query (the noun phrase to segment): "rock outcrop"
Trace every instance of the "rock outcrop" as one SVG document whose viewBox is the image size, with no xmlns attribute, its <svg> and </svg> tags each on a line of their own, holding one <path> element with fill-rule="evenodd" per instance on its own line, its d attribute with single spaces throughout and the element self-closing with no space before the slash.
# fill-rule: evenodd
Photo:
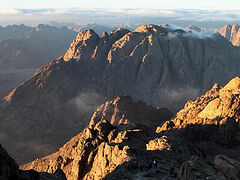
<svg viewBox="0 0 240 180">
<path fill-rule="evenodd" d="M 93 30 L 81 32 L 73 42 L 67 52 L 56 60 L 40 68 L 33 77 L 16 88 L 0 102 L 0 116 L 1 122 L 0 131 L 3 135 L 2 143 L 18 161 L 29 160 L 51 153 L 89 124 L 90 116 L 98 106 L 108 100 L 124 94 L 129 94 L 136 101 L 141 100 L 155 107 L 163 106 L 175 111 L 184 104 L 185 100 L 197 97 L 200 93 L 205 93 L 215 82 L 223 84 L 239 74 L 239 59 L 240 53 L 239 49 L 234 47 L 224 38 L 218 34 L 204 36 L 166 25 L 159 26 L 153 25 L 145 25 L 132 32 L 125 29 L 119 29 L 100 38 Z M 25 146 L 30 151 L 22 157 L 19 152 Z"/>
<path fill-rule="evenodd" d="M 224 155 L 210 155 L 202 146 L 202 140 L 201 135 L 196 137 L 194 143 L 192 140 L 171 129 L 168 129 L 154 134 L 154 126 L 167 122 L 169 112 L 165 109 L 155 109 L 141 102 L 137 103 L 133 103 L 132 99 L 128 96 L 120 96 L 114 100 L 107 102 L 99 107 L 91 119 L 89 126 L 85 128 L 82 132 L 73 138 L 55 153 L 40 159 L 35 160 L 20 167 L 25 170 L 33 169 L 36 171 L 41 171 L 49 173 L 53 173 L 57 169 L 62 168 L 68 180 L 85 179 L 171 179 L 183 180 L 212 179 L 219 179 L 224 180 L 239 179 L 240 173 L 239 161 L 231 159 Z M 238 78 L 236 78 L 223 88 L 230 93 L 239 94 L 240 82 Z M 192 136 L 195 126 L 189 131 L 185 135 Z M 154 113 L 158 113 L 161 118 L 155 119 Z M 206 94 L 213 95 L 215 91 L 211 90 Z M 215 85 L 218 90 L 222 89 L 219 86 Z M 202 122 L 196 121 L 201 126 Z M 201 143 L 200 147 L 195 142 Z M 152 112 L 153 116 L 149 116 Z M 158 123 L 154 123 L 157 119 Z M 183 129 L 187 127 L 182 126 Z"/>
<path fill-rule="evenodd" d="M 158 133 L 163 133 L 165 132 L 169 134 L 170 132 L 175 133 L 182 135 L 186 139 L 191 142 L 197 144 L 203 148 L 207 153 L 213 156 L 222 153 L 231 157 L 239 160 L 238 151 L 240 147 L 239 134 L 240 104 L 240 78 L 236 77 L 229 82 L 226 86 L 222 87 L 216 83 L 213 88 L 204 95 L 198 98 L 194 101 L 187 102 L 185 106 L 182 110 L 178 112 L 176 117 L 173 119 L 164 123 L 163 125 L 158 127 L 156 131 Z"/>
<path fill-rule="evenodd" d="M 40 173 L 31 169 L 31 170 L 26 171 L 20 170 L 18 164 L 10 157 L 5 149 L 0 145 L 0 179 L 3 180 L 46 180 L 66 180 L 66 177 L 62 170 L 58 169 L 52 174 L 44 173 Z"/>
<path fill-rule="evenodd" d="M 37 171 L 42 171 L 52 173 L 58 168 L 62 168 L 68 179 L 101 179 L 108 175 L 116 169 L 122 166 L 126 167 L 125 171 L 139 165 L 141 167 L 135 167 L 139 169 L 147 166 L 151 166 L 153 156 L 146 151 L 146 144 L 150 138 L 155 136 L 154 130 L 158 124 L 161 124 L 170 118 L 172 114 L 166 109 L 156 109 L 141 102 L 134 103 L 130 96 L 119 96 L 115 100 L 107 102 L 99 107 L 93 116 L 88 127 L 86 128 L 79 134 L 73 138 L 55 153 L 46 157 L 36 160 L 20 167 L 23 169 L 33 169 Z M 146 155 L 145 159 L 140 158 L 141 155 Z M 128 172 L 127 176 L 130 177 L 131 173 Z M 146 166 L 145 162 L 148 163 Z"/>
<path fill-rule="evenodd" d="M 136 103 L 135 104 L 131 97 L 127 95 L 128 96 L 120 96 L 115 99 L 111 101 L 109 101 L 99 107 L 95 112 L 92 117 L 90 121 L 90 126 L 94 126 L 97 122 L 104 120 L 105 120 L 116 126 L 122 124 L 127 124 L 135 127 L 139 124 L 140 124 L 152 129 L 156 128 L 161 122 L 165 121 L 170 119 L 173 115 L 167 108 L 154 108 L 151 106 L 146 105 L 145 103 L 140 101 Z"/>
<path fill-rule="evenodd" d="M 234 46 L 240 46 L 240 26 L 236 24 L 232 25 L 226 25 L 219 30 L 219 33 L 224 37 L 230 41 Z"/>
</svg>

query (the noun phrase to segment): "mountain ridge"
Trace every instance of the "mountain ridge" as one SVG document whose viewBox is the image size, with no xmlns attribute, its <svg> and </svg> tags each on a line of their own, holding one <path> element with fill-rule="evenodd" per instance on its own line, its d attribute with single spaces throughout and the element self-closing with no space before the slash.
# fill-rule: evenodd
<svg viewBox="0 0 240 180">
<path fill-rule="evenodd" d="M 76 134 L 87 125 L 91 113 L 101 104 L 108 100 L 123 94 L 128 94 L 136 101 L 141 100 L 155 107 L 161 106 L 170 107 L 175 111 L 188 99 L 194 98 L 205 91 L 216 82 L 223 84 L 238 75 L 239 49 L 234 47 L 224 38 L 218 34 L 207 36 L 192 31 L 188 31 L 167 25 L 158 26 L 154 25 L 145 25 L 132 32 L 125 29 L 119 29 L 100 38 L 92 29 L 80 33 L 70 46 L 67 52 L 56 60 L 40 68 L 31 79 L 25 82 L 9 94 L 5 99 L 1 100 L 0 107 L 1 112 L 0 116 L 2 124 L 1 130 L 9 139 L 13 139 L 17 135 L 18 139 L 10 142 L 5 139 L 3 145 L 9 149 L 15 149 L 14 156 L 17 156 L 16 152 L 24 146 L 29 148 L 28 157 L 16 158 L 27 161 L 37 156 L 42 156 L 53 152 L 71 137 Z M 41 146 L 46 147 L 48 152 L 42 151 Z"/>
</svg>

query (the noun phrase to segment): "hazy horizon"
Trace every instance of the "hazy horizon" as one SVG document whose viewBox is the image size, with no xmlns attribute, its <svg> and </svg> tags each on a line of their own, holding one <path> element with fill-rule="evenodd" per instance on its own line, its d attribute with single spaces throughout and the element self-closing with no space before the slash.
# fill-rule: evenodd
<svg viewBox="0 0 240 180">
<path fill-rule="evenodd" d="M 124 0 L 118 1 L 104 0 L 98 1 L 100 0 L 93 0 L 89 1 L 85 0 L 60 0 L 62 1 L 54 0 L 34 0 L 34 2 L 31 0 L 12 0 L 10 1 L 5 1 L 1 3 L 1 8 L 8 9 L 8 8 L 13 9 L 23 8 L 27 9 L 32 8 L 30 9 L 53 8 L 74 8 L 72 7 L 79 8 L 115 8 L 120 9 L 133 8 L 162 9 L 201 9 L 205 10 L 208 9 L 229 10 L 238 9 L 239 1 L 237 0 L 220 1 L 216 0 L 210 0 L 212 1 L 206 0 L 197 1 L 189 0 L 182 0 L 180 4 L 178 0 L 164 1 L 166 0 L 150 0 L 146 1 L 142 0 Z"/>
<path fill-rule="evenodd" d="M 240 24 L 240 12 L 236 10 L 212 10 L 190 9 L 165 9 L 127 8 L 112 9 L 106 8 L 47 8 L 39 9 L 13 8 L 11 9 L 0 9 L 0 25 L 5 26 L 13 24 L 24 24 L 30 26 L 35 26 L 39 24 L 48 22 L 49 21 L 53 21 L 69 23 L 73 23 L 77 25 L 83 25 L 93 23 L 110 26 L 124 26 L 128 27 L 132 26 L 135 27 L 139 25 L 146 24 L 163 24 L 168 23 L 177 25 L 182 26 L 186 26 L 192 24 L 196 25 L 200 27 L 218 28 L 226 24 Z"/>
</svg>

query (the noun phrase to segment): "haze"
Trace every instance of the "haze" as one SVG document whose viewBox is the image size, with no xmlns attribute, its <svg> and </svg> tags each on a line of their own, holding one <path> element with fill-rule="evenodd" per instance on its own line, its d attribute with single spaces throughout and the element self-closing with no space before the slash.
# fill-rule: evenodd
<svg viewBox="0 0 240 180">
<path fill-rule="evenodd" d="M 240 4 L 238 0 L 230 0 L 226 1 L 210 0 L 212 1 L 206 0 L 197 1 L 191 0 L 182 0 L 180 4 L 178 0 L 173 0 L 169 1 L 161 0 L 147 0 L 149 1 L 141 0 L 130 0 L 132 1 L 126 0 L 117 1 L 105 0 L 93 0 L 89 1 L 85 0 L 64 0 L 60 1 L 56 0 L 20 0 L 22 1 L 16 0 L 6 1 L 1 2 L 1 8 L 38 8 L 70 8 L 74 7 L 85 8 L 134 8 L 167 9 L 216 9 L 227 10 L 236 9 Z"/>
</svg>

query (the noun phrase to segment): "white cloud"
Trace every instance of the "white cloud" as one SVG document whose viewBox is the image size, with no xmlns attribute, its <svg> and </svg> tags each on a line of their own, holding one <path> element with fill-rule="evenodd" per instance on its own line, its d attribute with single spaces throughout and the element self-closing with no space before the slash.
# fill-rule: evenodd
<svg viewBox="0 0 240 180">
<path fill-rule="evenodd" d="M 0 14 L 3 15 L 8 15 L 19 14 L 22 13 L 18 10 L 14 9 L 0 9 Z"/>
<path fill-rule="evenodd" d="M 208 21 L 212 22 L 222 22 L 231 24 L 240 22 L 240 11 L 215 10 L 179 9 L 173 10 L 175 9 L 92 9 L 70 8 L 60 9 L 0 9 L 0 14 L 2 15 L 0 18 L 0 24 L 5 23 L 18 23 L 35 22 L 35 26 L 38 23 L 42 23 L 49 20 L 73 22 L 77 24 L 95 23 L 116 26 L 120 24 L 145 24 L 152 23 L 157 24 L 170 23 L 179 25 L 178 21 L 182 21 L 191 23 L 191 21 L 198 22 L 204 22 Z M 208 22 L 208 26 L 212 24 Z M 220 23 L 222 27 L 223 24 Z"/>
</svg>

